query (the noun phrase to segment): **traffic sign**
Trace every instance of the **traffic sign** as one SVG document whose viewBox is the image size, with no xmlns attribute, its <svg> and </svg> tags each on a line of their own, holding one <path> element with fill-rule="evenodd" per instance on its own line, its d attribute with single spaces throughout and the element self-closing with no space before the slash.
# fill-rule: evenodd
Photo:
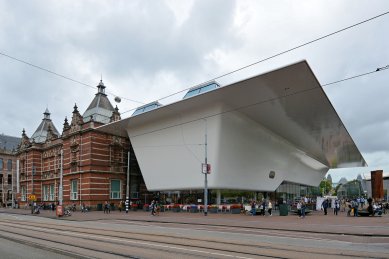
<svg viewBox="0 0 389 259">
<path fill-rule="evenodd" d="M 209 164 L 202 163 L 202 173 L 205 174 L 205 173 L 210 174 L 211 172 L 211 165 Z"/>
<path fill-rule="evenodd" d="M 33 194 L 29 194 L 28 197 L 29 200 L 34 201 L 36 200 L 36 196 Z"/>
</svg>

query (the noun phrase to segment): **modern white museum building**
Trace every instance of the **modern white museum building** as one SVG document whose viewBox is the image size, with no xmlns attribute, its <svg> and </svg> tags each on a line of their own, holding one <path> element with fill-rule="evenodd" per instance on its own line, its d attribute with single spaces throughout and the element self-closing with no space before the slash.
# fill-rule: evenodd
<svg viewBox="0 0 389 259">
<path fill-rule="evenodd" d="M 329 169 L 338 168 L 367 166 L 365 161 L 307 62 L 302 61 L 225 86 L 220 86 L 214 81 L 192 88 L 182 100 L 164 106 L 157 102 L 143 106 L 130 117 L 101 127 L 101 131 L 128 136 L 136 156 L 144 180 L 149 191 L 199 190 L 204 188 L 204 178 L 202 164 L 209 163 L 208 188 L 218 190 L 222 189 L 264 191 L 273 192 L 284 182 L 313 186 L 318 186 Z"/>
</svg>

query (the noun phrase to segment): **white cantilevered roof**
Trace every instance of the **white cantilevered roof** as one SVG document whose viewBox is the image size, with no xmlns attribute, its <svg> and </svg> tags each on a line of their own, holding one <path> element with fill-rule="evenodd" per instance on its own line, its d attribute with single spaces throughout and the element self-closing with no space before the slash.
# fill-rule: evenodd
<svg viewBox="0 0 389 259">
<path fill-rule="evenodd" d="M 366 166 L 365 161 L 351 137 L 306 61 L 302 61 L 297 63 L 234 83 L 226 86 L 221 87 L 206 93 L 163 106 L 148 112 L 100 127 L 100 130 L 114 134 L 120 134 L 124 136 L 135 137 L 140 133 L 131 134 L 131 129 L 148 124 L 153 121 L 161 121 L 162 118 L 171 116 L 175 114 L 182 117 L 180 124 L 192 121 L 199 120 L 233 112 L 238 112 L 260 124 L 268 130 L 277 135 L 310 157 L 331 168 L 345 167 Z M 192 110 L 216 104 L 222 104 L 223 108 L 217 112 L 210 112 L 197 117 L 192 115 L 186 119 L 184 114 L 189 114 Z M 167 122 L 141 133 L 146 134 L 157 131 L 163 128 L 177 126 Z"/>
</svg>

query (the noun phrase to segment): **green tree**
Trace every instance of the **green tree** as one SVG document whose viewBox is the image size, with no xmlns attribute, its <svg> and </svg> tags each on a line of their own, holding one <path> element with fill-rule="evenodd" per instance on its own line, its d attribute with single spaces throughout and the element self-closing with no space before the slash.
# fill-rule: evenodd
<svg viewBox="0 0 389 259">
<path fill-rule="evenodd" d="M 332 190 L 332 186 L 330 182 L 331 181 L 329 181 L 325 179 L 321 181 L 320 185 L 320 189 L 323 195 L 328 195 Z"/>
</svg>

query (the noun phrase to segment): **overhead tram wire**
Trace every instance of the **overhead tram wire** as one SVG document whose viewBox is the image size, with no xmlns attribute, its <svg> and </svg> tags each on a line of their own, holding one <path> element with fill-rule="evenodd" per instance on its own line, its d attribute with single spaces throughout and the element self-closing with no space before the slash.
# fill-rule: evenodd
<svg viewBox="0 0 389 259">
<path fill-rule="evenodd" d="M 286 50 L 265 58 L 250 64 L 234 70 L 216 77 L 215 77 L 197 85 L 200 85 L 232 74 L 247 68 L 269 60 L 287 53 L 292 52 L 292 51 L 303 47 L 318 41 L 334 35 L 347 30 L 363 24 L 378 18 L 386 15 L 389 14 L 388 10 L 387 12 L 385 12 L 370 18 L 354 24 L 343 28 L 331 33 L 325 35 L 315 39 L 307 42 Z M 160 98 L 155 101 L 160 101 L 168 98 L 188 90 L 193 87 L 186 88 L 179 91 L 166 96 Z M 127 113 L 136 109 L 137 108 L 133 108 L 124 112 L 120 113 L 123 114 Z M 363 75 L 359 75 L 357 76 L 361 76 Z M 332 84 L 334 83 L 333 81 Z"/>
<path fill-rule="evenodd" d="M 269 102 L 281 99 L 287 97 L 318 89 L 320 87 L 313 87 L 311 88 L 310 88 L 299 91 L 293 93 L 278 97 L 272 98 L 258 102 L 249 104 L 239 107 L 210 115 L 189 121 L 172 125 L 162 128 L 154 130 L 144 133 L 136 135 L 130 136 L 133 137 L 138 137 L 157 132 L 165 130 L 171 128 L 187 124 L 206 119 L 233 112 L 250 107 Z M 388 66 L 377 68 L 376 70 L 364 73 L 346 78 L 332 82 L 321 85 L 321 87 L 335 84 L 339 83 L 360 77 L 375 73 L 380 72 L 384 70 L 389 69 L 389 65 L 386 65 Z"/>
<path fill-rule="evenodd" d="M 200 85 L 214 80 L 219 79 L 237 72 L 250 67 L 269 60 L 282 55 L 303 47 L 318 41 L 334 35 L 347 30 L 358 26 L 378 18 L 386 15 L 389 14 L 389 10 L 385 12 L 370 18 L 354 24 L 343 28 L 331 33 L 325 35 L 315 39 L 307 42 L 286 50 L 260 60 L 245 66 L 239 68 L 229 72 L 213 78 L 197 85 Z M 156 100 L 158 101 L 162 100 L 183 92 L 188 90 L 193 87 L 189 87 L 189 88 L 184 89 L 161 98 Z"/>
<path fill-rule="evenodd" d="M 92 89 L 96 89 L 96 87 L 82 82 L 69 77 L 58 73 L 48 69 L 34 64 L 26 61 L 9 55 L 3 52 L 0 52 L 0 55 L 4 56 L 8 58 L 16 61 L 30 66 L 43 71 L 57 76 L 62 78 L 73 82 L 90 88 Z M 106 93 L 115 97 L 119 97 L 122 99 L 141 104 L 145 104 L 142 102 L 138 101 L 124 97 L 118 96 L 110 92 L 106 91 Z"/>
<path fill-rule="evenodd" d="M 329 34 L 320 37 L 310 41 L 284 51 L 278 53 L 263 59 L 242 67 L 216 77 L 204 82 L 205 83 L 218 79 L 237 72 L 247 68 L 263 62 L 274 58 L 287 53 L 318 41 L 360 25 L 378 18 L 383 16 L 389 14 L 389 11 L 387 11 L 378 15 L 341 29 Z M 0 52 L 0 54 L 6 57 L 33 67 L 40 70 L 50 73 L 76 83 L 95 89 L 96 88 L 92 86 L 71 78 L 60 74 L 50 70 L 20 59 L 14 57 L 4 53 L 5 52 Z M 165 99 L 185 91 L 191 88 L 191 87 L 184 89 L 161 98 L 156 100 L 159 101 Z M 145 103 L 141 102 L 127 98 L 121 97 L 123 99 L 137 103 L 143 104 Z M 123 114 L 135 109 L 137 109 L 133 108 L 122 113 Z M 117 96 L 107 91 L 106 93 L 112 95 L 116 97 Z"/>
<path fill-rule="evenodd" d="M 350 77 L 336 81 L 330 83 L 324 84 L 323 83 L 322 87 L 325 86 L 326 86 L 338 83 L 352 79 L 360 77 L 374 73 L 384 70 L 389 68 L 389 65 L 385 67 L 378 68 L 374 71 L 369 72 L 365 73 Z"/>
</svg>

